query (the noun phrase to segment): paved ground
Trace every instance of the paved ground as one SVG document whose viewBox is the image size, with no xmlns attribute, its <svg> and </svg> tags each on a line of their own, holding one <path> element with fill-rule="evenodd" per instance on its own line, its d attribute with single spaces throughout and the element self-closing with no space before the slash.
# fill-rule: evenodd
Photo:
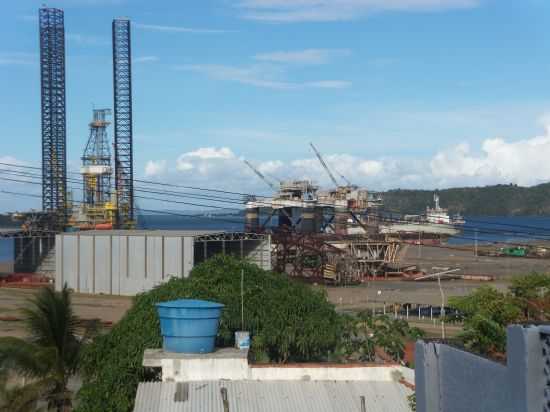
<svg viewBox="0 0 550 412">
<path fill-rule="evenodd" d="M 426 271 L 431 272 L 433 267 L 453 267 L 462 268 L 459 273 L 468 274 L 488 274 L 493 275 L 500 279 L 510 279 L 515 276 L 529 273 L 535 271 L 547 273 L 550 272 L 550 259 L 507 257 L 492 257 L 480 256 L 476 257 L 471 247 L 464 247 L 464 251 L 457 248 L 447 248 L 428 246 L 406 245 L 401 256 L 402 264 L 415 264 Z"/>
</svg>

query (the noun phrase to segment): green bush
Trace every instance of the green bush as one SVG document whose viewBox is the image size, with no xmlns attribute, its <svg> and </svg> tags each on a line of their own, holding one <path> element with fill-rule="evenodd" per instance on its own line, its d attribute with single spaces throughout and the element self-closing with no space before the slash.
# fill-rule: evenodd
<svg viewBox="0 0 550 412">
<path fill-rule="evenodd" d="M 192 298 L 213 300 L 224 304 L 217 342 L 217 346 L 232 346 L 234 342 L 234 331 L 241 329 L 241 270 L 244 270 L 244 298 L 245 328 L 252 333 L 252 354 L 256 359 L 277 362 L 322 360 L 337 346 L 340 322 L 332 304 L 328 302 L 324 293 L 313 290 L 306 285 L 292 281 L 284 275 L 265 271 L 254 265 L 226 256 L 217 256 L 195 267 L 189 279 L 174 279 L 148 292 L 136 296 L 132 307 L 121 321 L 107 334 L 96 338 L 84 353 L 82 366 L 84 382 L 79 394 L 78 412 L 131 411 L 138 382 L 158 378 L 154 373 L 142 367 L 143 351 L 148 348 L 158 348 L 162 345 L 155 303 L 182 298 Z"/>
<path fill-rule="evenodd" d="M 452 307 L 457 309 L 464 315 L 464 330 L 459 336 L 464 342 L 467 348 L 483 354 L 489 354 L 495 352 L 505 352 L 506 348 L 506 326 L 519 320 L 521 315 L 521 311 L 512 295 L 508 293 L 501 292 L 489 286 L 482 286 L 467 296 L 461 297 L 451 297 L 449 302 Z"/>
</svg>

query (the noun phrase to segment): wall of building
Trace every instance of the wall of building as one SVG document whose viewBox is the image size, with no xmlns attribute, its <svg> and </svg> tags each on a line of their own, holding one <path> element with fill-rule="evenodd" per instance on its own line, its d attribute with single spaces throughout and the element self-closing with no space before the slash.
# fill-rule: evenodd
<svg viewBox="0 0 550 412">
<path fill-rule="evenodd" d="M 148 290 L 174 277 L 187 277 L 195 264 L 219 253 L 230 253 L 250 259 L 264 268 L 270 268 L 265 261 L 265 251 L 269 251 L 269 238 L 250 240 L 218 241 L 211 240 L 197 241 L 199 234 L 185 234 L 180 231 L 136 232 L 113 231 L 97 232 L 65 233 L 56 236 L 56 289 L 61 289 L 64 283 L 77 292 L 95 294 L 132 295 Z"/>
<path fill-rule="evenodd" d="M 444 344 L 419 341 L 416 346 L 415 365 L 415 375 L 418 412 L 433 412 L 494 411 L 505 412 L 542 411 L 544 399 L 542 333 L 538 327 L 513 326 L 508 328 L 507 343 L 507 365 L 497 363 L 476 355 Z"/>
<path fill-rule="evenodd" d="M 208 354 L 190 354 L 165 352 L 159 349 L 148 349 L 144 354 L 143 367 L 162 367 L 162 381 L 170 382 L 207 381 L 224 379 L 233 380 L 286 381 L 368 381 L 385 382 L 398 381 L 402 379 L 412 384 L 414 380 L 414 371 L 399 365 L 347 364 L 307 363 L 303 364 L 269 365 L 249 365 L 248 360 L 248 351 L 229 348 L 224 348 Z"/>
<path fill-rule="evenodd" d="M 14 257 L 15 259 L 14 250 L 14 238 L 0 238 L 0 273 L 12 273 L 14 270 Z"/>
</svg>

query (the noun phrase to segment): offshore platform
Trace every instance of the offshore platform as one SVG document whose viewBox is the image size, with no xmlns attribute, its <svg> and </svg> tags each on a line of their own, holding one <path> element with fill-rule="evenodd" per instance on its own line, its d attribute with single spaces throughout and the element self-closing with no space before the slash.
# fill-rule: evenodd
<svg viewBox="0 0 550 412">
<path fill-rule="evenodd" d="M 88 140 L 82 156 L 81 175 L 83 182 L 82 199 L 74 199 L 67 186 L 68 176 L 67 163 L 66 92 L 65 59 L 65 34 L 64 13 L 61 9 L 44 7 L 39 9 L 40 71 L 41 85 L 40 89 L 41 103 L 42 210 L 14 214 L 13 218 L 21 222 L 21 229 L 0 233 L 0 237 L 15 237 L 15 271 L 32 272 L 53 250 L 55 233 L 74 229 L 129 229 L 135 227 L 133 176 L 132 89 L 131 41 L 130 19 L 118 18 L 112 21 L 113 100 L 114 124 L 113 154 L 107 131 L 111 109 L 94 109 Z"/>
<path fill-rule="evenodd" d="M 321 191 L 315 183 L 309 180 L 278 181 L 278 186 L 269 179 L 248 161 L 244 161 L 260 179 L 267 183 L 274 192 L 273 197 L 247 198 L 245 206 L 245 230 L 249 232 L 272 232 L 272 255 L 273 267 L 278 271 L 301 277 L 341 284 L 362 282 L 366 279 L 384 276 L 393 271 L 392 266 L 396 263 L 401 242 L 398 238 L 379 234 L 379 209 L 383 206 L 382 198 L 377 194 L 353 184 L 342 175 L 343 185 L 338 181 L 315 146 L 311 144 L 312 149 L 334 186 L 328 190 Z"/>
<path fill-rule="evenodd" d="M 130 20 L 126 18 L 115 19 L 112 23 L 112 43 L 114 114 L 114 158 L 112 158 L 107 131 L 109 124 L 107 117 L 111 115 L 111 109 L 94 109 L 89 138 L 82 157 L 81 173 L 83 181 L 83 195 L 81 200 L 72 199 L 67 188 L 65 69 L 65 32 L 63 10 L 54 8 L 40 8 L 39 13 L 41 87 L 42 141 L 42 210 L 49 218 L 44 222 L 51 231 L 61 231 L 71 227 L 85 229 L 134 228 L 132 111 Z"/>
</svg>

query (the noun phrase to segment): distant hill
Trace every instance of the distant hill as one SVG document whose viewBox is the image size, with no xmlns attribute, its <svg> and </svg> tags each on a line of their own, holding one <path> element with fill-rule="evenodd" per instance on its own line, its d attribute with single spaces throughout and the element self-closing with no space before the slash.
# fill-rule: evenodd
<svg viewBox="0 0 550 412">
<path fill-rule="evenodd" d="M 531 187 L 522 187 L 515 185 L 500 185 L 481 187 L 455 188 L 439 190 L 441 206 L 449 209 L 451 213 L 459 213 L 472 216 L 523 216 L 550 215 L 550 182 Z M 421 213 L 425 211 L 427 205 L 433 206 L 433 197 L 434 191 L 426 190 L 406 190 L 396 189 L 384 193 L 384 203 L 387 210 L 409 214 Z"/>
<path fill-rule="evenodd" d="M 14 222 L 9 215 L 0 214 L 0 228 L 9 228 L 16 227 L 20 226 L 20 223 Z"/>
</svg>

